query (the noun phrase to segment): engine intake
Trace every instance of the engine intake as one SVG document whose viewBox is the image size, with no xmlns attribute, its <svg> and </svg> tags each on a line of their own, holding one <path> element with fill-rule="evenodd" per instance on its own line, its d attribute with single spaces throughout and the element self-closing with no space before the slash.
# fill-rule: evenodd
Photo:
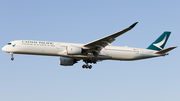
<svg viewBox="0 0 180 101">
<path fill-rule="evenodd" d="M 60 57 L 59 61 L 60 65 L 65 66 L 72 66 L 74 64 L 78 62 L 75 60 L 75 59 L 63 57 Z"/>
</svg>

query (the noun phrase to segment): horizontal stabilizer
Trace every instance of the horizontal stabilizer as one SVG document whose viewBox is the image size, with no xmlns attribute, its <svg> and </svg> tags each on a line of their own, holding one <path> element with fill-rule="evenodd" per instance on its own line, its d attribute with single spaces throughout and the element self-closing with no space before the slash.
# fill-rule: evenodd
<svg viewBox="0 0 180 101">
<path fill-rule="evenodd" d="M 160 51 L 156 52 L 156 54 L 163 54 L 168 52 L 176 48 L 177 48 L 177 46 L 175 47 L 170 47 L 166 49 L 164 49 Z"/>
</svg>

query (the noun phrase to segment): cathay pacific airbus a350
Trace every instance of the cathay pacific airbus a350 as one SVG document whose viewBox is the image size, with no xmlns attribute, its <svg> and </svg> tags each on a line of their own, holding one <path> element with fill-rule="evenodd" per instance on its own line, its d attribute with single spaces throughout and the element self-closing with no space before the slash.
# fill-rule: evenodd
<svg viewBox="0 0 180 101">
<path fill-rule="evenodd" d="M 112 46 L 112 42 L 119 36 L 132 29 L 138 22 L 136 22 L 127 28 L 123 30 L 118 32 L 89 43 L 85 44 L 68 43 L 56 42 L 43 41 L 25 40 L 18 40 L 9 42 L 9 43 L 2 48 L 3 51 L 10 53 L 11 57 L 11 60 L 14 60 L 13 54 L 20 54 L 39 55 L 58 56 L 60 57 L 59 61 L 60 65 L 67 66 L 71 66 L 76 63 L 80 60 L 82 60 L 86 63 L 81 67 L 91 69 L 93 65 L 88 65 L 88 63 L 97 63 L 98 61 L 105 60 L 122 60 L 127 61 L 144 59 L 162 56 L 168 55 L 167 51 L 168 52 L 177 47 L 171 47 L 164 49 L 163 49 L 169 37 L 171 32 L 167 31 L 165 32 L 147 48 L 145 49 L 138 48 L 126 47 Z"/>
</svg>

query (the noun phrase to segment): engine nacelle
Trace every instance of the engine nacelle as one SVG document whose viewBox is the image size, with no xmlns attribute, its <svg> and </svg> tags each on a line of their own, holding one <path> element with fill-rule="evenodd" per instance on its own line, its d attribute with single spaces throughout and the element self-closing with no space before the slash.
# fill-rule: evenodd
<svg viewBox="0 0 180 101">
<path fill-rule="evenodd" d="M 67 54 L 70 55 L 80 55 L 82 52 L 82 48 L 81 47 L 73 46 L 68 46 L 67 49 Z"/>
<path fill-rule="evenodd" d="M 78 62 L 75 60 L 75 59 L 63 57 L 60 57 L 59 61 L 60 65 L 65 66 L 72 66 L 74 64 Z"/>
</svg>

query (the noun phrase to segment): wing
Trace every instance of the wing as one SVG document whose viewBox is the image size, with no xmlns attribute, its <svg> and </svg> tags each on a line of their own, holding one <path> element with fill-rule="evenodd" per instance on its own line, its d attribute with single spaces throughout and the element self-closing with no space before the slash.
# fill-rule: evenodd
<svg viewBox="0 0 180 101">
<path fill-rule="evenodd" d="M 87 52 L 93 53 L 93 55 L 97 56 L 101 50 L 101 49 L 106 47 L 106 46 L 110 44 L 114 41 L 115 41 L 115 38 L 119 36 L 132 29 L 138 22 L 136 22 L 127 28 L 123 30 L 118 32 L 102 38 L 92 42 L 85 44 L 84 47 L 86 47 L 90 50 Z"/>
</svg>

